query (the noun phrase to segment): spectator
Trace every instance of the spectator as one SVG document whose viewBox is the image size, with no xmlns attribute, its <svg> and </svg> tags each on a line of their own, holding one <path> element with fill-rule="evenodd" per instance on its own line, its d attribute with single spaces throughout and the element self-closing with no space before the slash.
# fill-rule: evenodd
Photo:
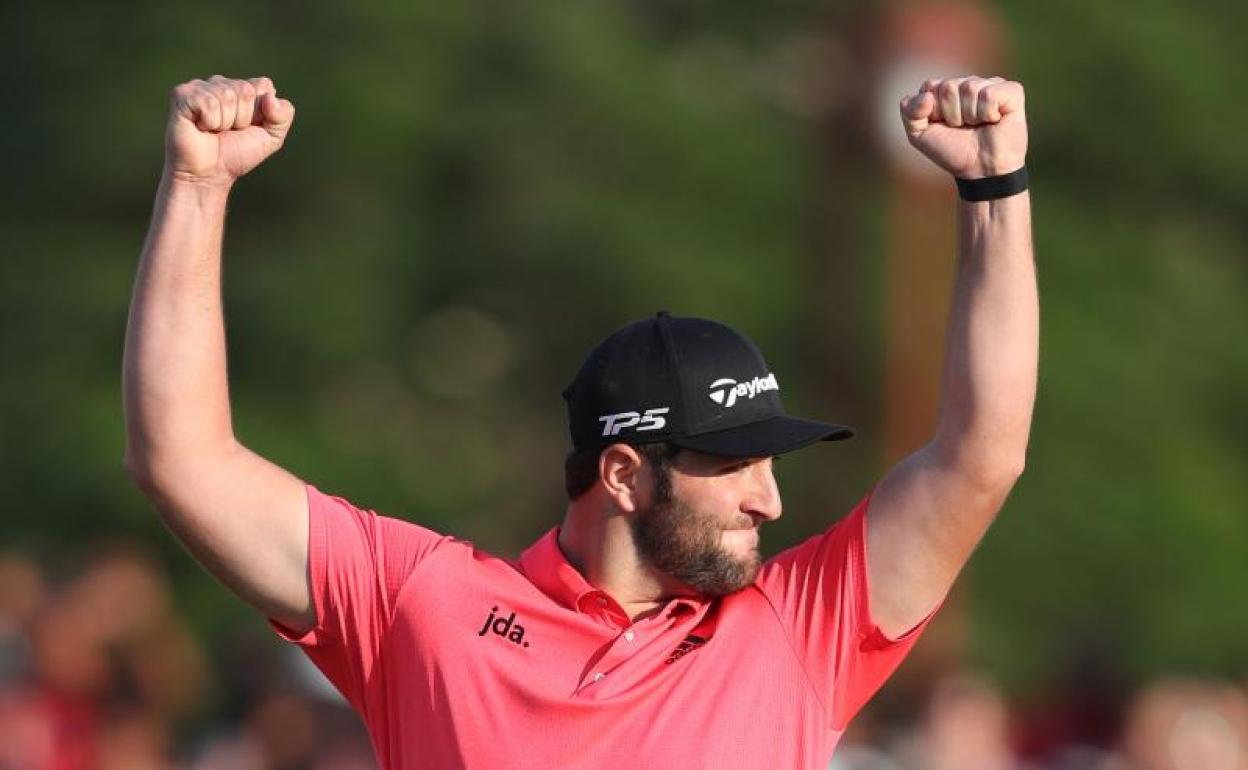
<svg viewBox="0 0 1248 770">
<path fill-rule="evenodd" d="M 958 673 L 937 682 L 925 713 L 912 738 L 900 751 L 903 766 L 909 770 L 1018 770 L 1019 763 L 1009 739 L 1009 712 L 1003 697 L 994 685 L 982 677 Z"/>
<path fill-rule="evenodd" d="M 1228 684 L 1179 679 L 1166 679 L 1151 685 L 1140 694 L 1129 709 L 1121 749 L 1123 770 L 1248 770 L 1248 699 L 1242 691 Z"/>
</svg>

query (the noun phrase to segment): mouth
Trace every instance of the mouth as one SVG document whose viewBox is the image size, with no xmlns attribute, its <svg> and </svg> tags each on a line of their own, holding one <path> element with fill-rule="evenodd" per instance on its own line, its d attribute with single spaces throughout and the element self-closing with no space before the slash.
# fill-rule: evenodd
<svg viewBox="0 0 1248 770">
<path fill-rule="evenodd" d="M 757 528 L 752 527 L 748 528 L 724 530 L 723 537 L 727 542 L 740 544 L 749 547 L 757 547 L 759 540 L 759 536 Z"/>
</svg>

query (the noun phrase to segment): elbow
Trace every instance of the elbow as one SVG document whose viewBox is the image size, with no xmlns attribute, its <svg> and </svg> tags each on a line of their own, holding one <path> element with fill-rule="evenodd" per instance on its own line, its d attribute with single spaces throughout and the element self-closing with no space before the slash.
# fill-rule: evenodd
<svg viewBox="0 0 1248 770">
<path fill-rule="evenodd" d="M 1026 463 L 1026 454 L 1025 447 L 1014 450 L 999 450 L 993 453 L 993 457 L 981 459 L 982 471 L 986 477 L 999 484 L 1013 486 L 1024 472 Z"/>
<path fill-rule="evenodd" d="M 146 496 L 150 498 L 156 494 L 158 487 L 156 474 L 150 457 L 144 453 L 136 451 L 128 446 L 123 459 L 123 468 L 130 481 Z"/>
<path fill-rule="evenodd" d="M 148 498 L 155 502 L 159 502 L 171 491 L 186 485 L 198 471 L 190 459 L 191 455 L 184 452 L 159 452 L 147 447 L 128 446 L 123 459 L 123 467 L 126 474 L 133 484 Z"/>
<path fill-rule="evenodd" d="M 968 464 L 964 472 L 976 486 L 1003 499 L 1007 496 L 1023 473 L 1025 468 L 1025 452 L 1001 453 L 993 457 L 980 459 Z"/>
<path fill-rule="evenodd" d="M 954 447 L 944 451 L 946 467 L 955 468 L 958 475 L 970 486 L 986 494 L 1005 499 L 1025 470 L 1026 458 L 1025 446 L 1016 449 L 997 446 L 990 447 Z"/>
<path fill-rule="evenodd" d="M 1004 464 L 1000 471 L 998 482 L 1003 497 L 1011 491 L 1025 470 L 1025 455 L 1021 453 Z"/>
<path fill-rule="evenodd" d="M 206 468 L 218 468 L 229 464 L 239 449 L 237 443 L 209 442 L 197 442 L 193 445 L 171 446 L 154 446 L 152 442 L 130 441 L 127 445 L 122 464 L 127 477 L 147 497 L 158 504 L 195 485 L 204 476 Z"/>
<path fill-rule="evenodd" d="M 1019 452 L 1015 462 L 1012 467 L 1013 481 L 1017 481 L 1024 473 L 1026 465 L 1026 454 L 1024 450 L 1023 452 Z"/>
</svg>

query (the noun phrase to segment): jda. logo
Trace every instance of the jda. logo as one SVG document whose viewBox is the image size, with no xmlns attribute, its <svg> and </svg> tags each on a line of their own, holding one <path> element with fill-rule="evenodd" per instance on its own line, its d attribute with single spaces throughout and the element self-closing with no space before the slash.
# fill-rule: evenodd
<svg viewBox="0 0 1248 770">
<path fill-rule="evenodd" d="M 727 408 L 734 406 L 739 398 L 747 398 L 752 399 L 759 393 L 766 391 L 779 389 L 778 383 L 773 373 L 769 373 L 765 378 L 755 377 L 750 381 L 739 382 L 731 378 L 722 378 L 711 383 L 708 395 L 713 401 Z"/>
<path fill-rule="evenodd" d="M 512 612 L 507 617 L 503 617 L 497 604 L 491 610 L 483 626 L 477 635 L 484 636 L 488 631 L 524 648 L 530 647 L 529 642 L 525 640 L 525 628 L 516 621 L 516 613 Z"/>
</svg>

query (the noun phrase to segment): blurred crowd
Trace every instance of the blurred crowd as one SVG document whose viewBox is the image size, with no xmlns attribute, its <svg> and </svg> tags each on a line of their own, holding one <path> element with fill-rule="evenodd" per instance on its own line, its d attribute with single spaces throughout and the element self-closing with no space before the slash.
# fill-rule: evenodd
<svg viewBox="0 0 1248 770">
<path fill-rule="evenodd" d="M 1028 713 L 1007 701 L 998 687 L 986 677 L 962 673 L 948 675 L 935 682 L 918 718 L 865 739 L 851 734 L 839 747 L 830 770 L 1248 770 L 1248 692 L 1225 682 L 1172 678 L 1151 682 L 1134 693 L 1117 713 L 1095 713 L 1104 702 L 1093 694 L 1093 709 L 1083 702 L 1047 703 Z"/>
<path fill-rule="evenodd" d="M 174 606 L 170 581 L 148 556 L 125 548 L 100 552 L 69 574 L 54 576 L 33 560 L 19 555 L 0 555 L 0 770 L 369 770 L 375 766 L 364 730 L 355 716 L 295 648 L 276 642 L 259 623 L 215 641 L 210 652 Z"/>
<path fill-rule="evenodd" d="M 367 770 L 376 766 L 358 719 L 295 648 L 278 642 L 258 623 L 205 649 L 172 602 L 169 578 L 142 552 L 122 548 L 100 552 L 68 574 L 58 576 L 21 554 L 0 555 L 0 770 Z M 1063 695 L 1038 705 L 1011 703 L 992 679 L 962 671 L 935 676 L 918 710 L 902 719 L 873 708 L 852 726 L 832 762 L 831 770 L 1248 770 L 1248 691 L 1228 682 L 1173 678 L 1148 683 L 1117 698 L 1106 697 L 1092 670 L 1083 683 L 1072 682 Z"/>
</svg>

